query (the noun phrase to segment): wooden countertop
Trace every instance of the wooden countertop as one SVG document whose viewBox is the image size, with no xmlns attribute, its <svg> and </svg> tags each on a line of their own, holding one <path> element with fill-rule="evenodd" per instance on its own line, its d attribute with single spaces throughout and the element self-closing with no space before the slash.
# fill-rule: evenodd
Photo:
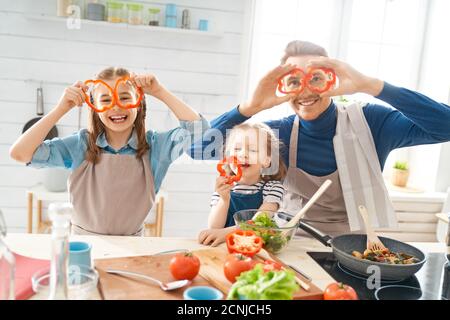
<svg viewBox="0 0 450 320">
<path fill-rule="evenodd" d="M 92 258 L 95 259 L 119 257 L 149 255 L 169 250 L 180 249 L 196 250 L 208 248 L 208 247 L 198 244 L 195 239 L 179 238 L 123 237 L 89 236 L 74 236 L 69 240 L 74 241 L 85 241 L 92 244 Z M 324 290 L 328 284 L 334 281 L 332 277 L 317 264 L 307 253 L 308 251 L 325 252 L 332 250 L 324 246 L 319 242 L 314 239 L 299 237 L 292 240 L 288 248 L 277 256 L 287 264 L 291 264 L 297 267 L 312 278 L 315 285 Z M 11 250 L 19 254 L 35 258 L 44 259 L 50 259 L 51 247 L 51 240 L 50 235 L 45 234 L 8 234 L 6 241 Z M 446 252 L 446 245 L 442 243 L 410 243 L 425 252 Z M 97 294 L 94 298 L 98 298 Z"/>
</svg>

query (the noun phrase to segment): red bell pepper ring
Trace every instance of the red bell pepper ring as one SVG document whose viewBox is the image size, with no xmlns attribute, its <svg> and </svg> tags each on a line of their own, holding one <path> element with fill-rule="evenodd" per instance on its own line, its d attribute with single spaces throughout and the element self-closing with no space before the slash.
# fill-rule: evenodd
<svg viewBox="0 0 450 320">
<path fill-rule="evenodd" d="M 263 245 L 263 241 L 261 237 L 257 236 L 254 231 L 248 230 L 237 230 L 228 234 L 226 237 L 226 242 L 229 253 L 239 253 L 251 257 L 255 256 L 261 249 Z"/>
<path fill-rule="evenodd" d="M 220 174 L 220 176 L 225 177 L 228 179 L 227 184 L 232 184 L 239 181 L 241 179 L 242 175 L 242 168 L 238 161 L 237 157 L 233 156 L 221 160 L 217 166 L 217 170 Z M 237 169 L 237 173 L 234 175 L 229 174 L 225 168 L 223 167 L 228 166 L 228 168 L 231 164 L 235 166 Z"/>
<path fill-rule="evenodd" d="M 320 94 L 327 91 L 336 84 L 336 76 L 335 71 L 329 68 L 320 67 L 311 69 L 306 74 L 301 68 L 297 68 L 285 74 L 278 79 L 278 92 L 285 94 L 299 94 L 303 92 L 306 87 L 311 91 L 315 93 Z M 288 90 L 285 86 L 284 79 L 289 75 L 296 75 L 296 73 L 300 75 L 299 83 L 296 89 Z M 311 84 L 318 72 L 322 74 L 324 79 L 324 85 L 321 87 L 317 87 Z"/>
<path fill-rule="evenodd" d="M 142 88 L 138 88 L 133 83 L 132 85 L 136 87 L 136 91 L 138 96 L 135 103 L 123 104 L 120 99 L 119 94 L 119 85 L 130 81 L 129 77 L 127 76 L 117 79 L 114 89 L 110 86 L 104 81 L 100 79 L 92 80 L 86 80 L 84 85 L 102 85 L 107 89 L 109 93 L 112 98 L 110 103 L 100 108 L 95 105 L 91 100 L 91 97 L 84 91 L 85 101 L 95 112 L 100 113 L 106 112 L 107 110 L 111 109 L 116 105 L 123 109 L 129 109 L 138 108 L 141 104 L 145 96 Z"/>
</svg>

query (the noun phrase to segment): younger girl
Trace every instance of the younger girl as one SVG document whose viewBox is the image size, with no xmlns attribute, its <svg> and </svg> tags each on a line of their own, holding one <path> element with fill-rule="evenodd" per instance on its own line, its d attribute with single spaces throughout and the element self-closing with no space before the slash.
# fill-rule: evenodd
<svg viewBox="0 0 450 320">
<path fill-rule="evenodd" d="M 91 87 L 79 82 L 67 88 L 55 108 L 21 136 L 10 149 L 10 155 L 14 159 L 34 167 L 64 167 L 72 170 L 68 183 L 70 198 L 75 210 L 72 220 L 72 232 L 78 234 L 125 235 L 142 235 L 144 221 L 154 203 L 155 197 L 170 164 L 181 154 L 172 151 L 181 149 L 180 144 L 190 144 L 195 125 L 201 125 L 203 130 L 207 130 L 208 124 L 200 115 L 173 95 L 152 75 L 132 75 L 127 70 L 120 68 L 107 68 L 98 74 Z M 50 130 L 63 116 L 76 106 L 81 107 L 85 101 L 85 95 L 89 90 L 90 110 L 88 128 L 65 138 L 56 138 L 50 141 L 43 141 Z M 165 103 L 180 121 L 180 127 L 167 132 L 160 133 L 145 129 L 146 106 L 144 94 L 149 94 Z"/>
<path fill-rule="evenodd" d="M 216 246 L 225 241 L 225 236 L 236 227 L 232 216 L 240 210 L 255 209 L 271 211 L 277 211 L 282 201 L 285 190 L 281 182 L 287 171 L 279 150 L 279 141 L 272 130 L 264 124 L 253 124 L 245 123 L 232 128 L 226 143 L 226 155 L 236 157 L 242 169 L 242 176 L 239 182 L 234 185 L 228 184 L 228 177 L 217 177 L 215 191 L 212 197 L 210 213 L 208 223 L 209 229 L 201 232 L 198 239 L 201 244 Z M 232 164 L 231 170 L 236 171 Z"/>
</svg>

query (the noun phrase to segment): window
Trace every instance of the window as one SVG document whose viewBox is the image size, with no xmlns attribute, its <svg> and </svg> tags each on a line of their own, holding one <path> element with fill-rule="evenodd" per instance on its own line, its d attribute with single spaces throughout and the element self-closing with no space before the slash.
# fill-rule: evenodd
<svg viewBox="0 0 450 320">
<path fill-rule="evenodd" d="M 332 56 L 348 62 L 363 73 L 379 78 L 398 86 L 402 86 L 423 92 L 436 100 L 445 101 L 450 93 L 450 80 L 442 70 L 450 70 L 450 47 L 447 40 L 450 32 L 450 23 L 448 17 L 450 10 L 450 2 L 443 0 L 295 0 L 286 0 L 282 2 L 274 0 L 256 0 L 255 5 L 255 15 L 249 72 L 248 95 L 251 95 L 259 79 L 278 64 L 288 42 L 297 39 L 312 41 L 323 46 Z M 427 146 L 403 149 L 392 152 L 386 163 L 386 176 L 390 173 L 389 169 L 395 160 L 408 160 L 416 168 L 412 170 L 411 182 L 429 190 L 434 188 L 437 167 L 439 162 L 440 145 Z M 261 121 L 283 117 L 293 113 L 287 104 L 259 113 L 252 121 Z M 355 99 L 374 102 L 375 98 L 367 96 L 355 95 Z M 428 155 L 426 161 L 421 158 L 420 153 Z"/>
<path fill-rule="evenodd" d="M 271 0 L 257 0 L 255 3 L 255 11 L 254 32 L 252 42 L 249 77 L 249 91 L 247 95 L 251 95 L 259 80 L 269 71 L 274 68 L 279 64 L 285 48 L 288 43 L 293 40 L 298 39 L 308 40 L 317 43 L 321 45 L 330 52 L 332 48 L 332 38 L 334 34 L 333 26 L 336 21 L 334 17 L 336 10 L 340 5 L 340 1 L 330 0 L 285 0 L 281 1 Z M 292 114 L 290 107 L 286 104 L 263 112 L 252 118 L 252 121 L 263 121 L 269 119 L 275 119 Z M 318 12 L 318 16 L 313 14 Z"/>
</svg>

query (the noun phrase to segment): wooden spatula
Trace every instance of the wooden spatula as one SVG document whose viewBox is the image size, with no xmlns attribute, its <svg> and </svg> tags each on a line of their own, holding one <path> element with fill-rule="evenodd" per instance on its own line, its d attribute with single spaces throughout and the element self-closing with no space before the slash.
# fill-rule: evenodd
<svg viewBox="0 0 450 320">
<path fill-rule="evenodd" d="M 323 194 L 329 187 L 332 183 L 332 181 L 330 180 L 326 180 L 311 198 L 301 210 L 288 222 L 284 225 L 283 224 L 283 228 L 289 228 L 293 227 L 298 224 L 299 221 L 312 206 Z M 287 232 L 289 231 L 284 231 Z"/>
<path fill-rule="evenodd" d="M 386 249 L 386 248 L 374 231 L 370 223 L 369 218 L 366 207 L 362 205 L 361 204 L 358 208 L 365 225 L 365 229 L 367 234 L 367 249 L 373 251 L 377 251 Z"/>
</svg>

